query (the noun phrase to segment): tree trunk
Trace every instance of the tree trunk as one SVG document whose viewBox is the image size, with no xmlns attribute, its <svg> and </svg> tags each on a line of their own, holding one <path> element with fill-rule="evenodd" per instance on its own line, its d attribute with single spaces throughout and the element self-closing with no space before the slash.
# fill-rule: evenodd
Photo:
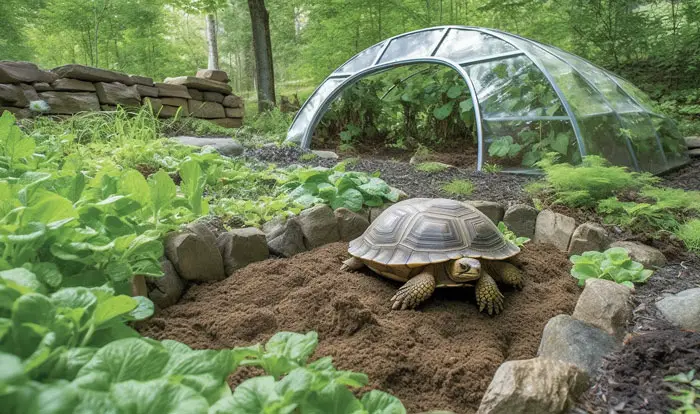
<svg viewBox="0 0 700 414">
<path fill-rule="evenodd" d="M 208 48 L 208 69 L 219 70 L 219 58 L 217 40 L 217 24 L 215 15 L 212 13 L 208 13 L 206 16 L 206 28 Z"/>
<path fill-rule="evenodd" d="M 252 32 L 254 50 L 256 65 L 256 79 L 258 98 L 258 107 L 260 112 L 268 111 L 276 106 L 274 80 L 274 74 L 269 25 L 269 16 L 263 0 L 248 0 L 248 4 L 251 18 Z"/>
</svg>

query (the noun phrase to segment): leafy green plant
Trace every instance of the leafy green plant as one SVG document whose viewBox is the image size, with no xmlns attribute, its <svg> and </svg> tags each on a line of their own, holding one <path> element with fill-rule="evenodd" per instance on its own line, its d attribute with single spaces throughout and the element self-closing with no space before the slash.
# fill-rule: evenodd
<svg viewBox="0 0 700 414">
<path fill-rule="evenodd" d="M 653 273 L 653 271 L 645 269 L 641 263 L 631 260 L 626 250 L 618 247 L 609 249 L 604 252 L 591 251 L 585 252 L 581 255 L 573 255 L 569 258 L 573 264 L 571 271 L 572 276 L 578 279 L 578 283 L 581 287 L 585 284 L 585 280 L 592 278 L 596 278 L 613 281 L 629 287 L 634 287 L 634 283 L 644 283 Z"/>
<path fill-rule="evenodd" d="M 310 161 L 318 158 L 318 156 L 314 153 L 311 152 L 301 155 L 300 159 L 303 161 Z"/>
<path fill-rule="evenodd" d="M 507 241 L 509 241 L 513 243 L 519 247 L 522 247 L 526 243 L 530 241 L 530 238 L 524 237 L 518 237 L 515 233 L 508 229 L 504 222 L 498 222 L 498 229 Z"/>
<path fill-rule="evenodd" d="M 448 193 L 458 195 L 470 195 L 474 189 L 474 185 L 469 180 L 463 179 L 456 179 L 452 181 L 441 186 L 442 190 Z"/>
<path fill-rule="evenodd" d="M 621 202 L 616 197 L 613 197 L 599 201 L 597 209 L 598 212 L 605 215 L 604 219 L 607 223 L 616 224 L 637 232 L 653 232 L 660 229 L 671 231 L 677 230 L 679 224 L 675 217 L 668 209 L 664 208 L 657 204 L 630 202 Z"/>
<path fill-rule="evenodd" d="M 693 219 L 684 224 L 677 230 L 675 234 L 683 241 L 688 249 L 697 253 L 700 253 L 700 219 Z"/>
<path fill-rule="evenodd" d="M 418 171 L 430 173 L 441 172 L 446 170 L 451 167 L 450 165 L 438 162 L 424 162 L 415 166 L 415 169 Z"/>
<path fill-rule="evenodd" d="M 671 414 L 696 414 L 700 413 L 700 379 L 694 379 L 696 370 L 694 369 L 686 373 L 681 373 L 674 375 L 664 377 L 664 381 L 671 383 L 679 384 L 678 386 L 670 385 L 674 392 L 669 398 L 681 404 L 680 407 L 675 408 L 670 411 Z"/>
<path fill-rule="evenodd" d="M 482 171 L 486 173 L 496 173 L 501 172 L 503 168 L 500 164 L 490 163 L 486 162 L 482 167 Z"/>
</svg>

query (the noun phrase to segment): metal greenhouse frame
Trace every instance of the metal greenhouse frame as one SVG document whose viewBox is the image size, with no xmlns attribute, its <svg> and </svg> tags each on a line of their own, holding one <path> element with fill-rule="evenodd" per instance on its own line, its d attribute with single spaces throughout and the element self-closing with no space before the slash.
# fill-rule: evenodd
<svg viewBox="0 0 700 414">
<path fill-rule="evenodd" d="M 370 47 L 351 58 L 330 75 L 317 87 L 297 113 L 287 135 L 287 139 L 309 149 L 314 130 L 333 101 L 347 88 L 366 76 L 401 66 L 424 63 L 445 65 L 456 71 L 469 89 L 475 114 L 478 149 L 477 169 L 481 170 L 489 154 L 489 146 L 496 140 L 537 123 L 541 133 L 544 122 L 568 131 L 555 136 L 563 140 L 556 147 L 571 162 L 577 163 L 586 154 L 599 154 L 617 165 L 625 165 L 635 170 L 659 173 L 686 163 L 688 159 L 687 149 L 673 121 L 653 111 L 649 99 L 629 82 L 581 58 L 554 47 L 498 30 L 464 26 L 440 26 L 413 31 L 390 38 Z M 505 102 L 524 102 L 526 98 L 517 83 L 521 80 L 530 81 L 539 77 L 544 87 L 548 84 L 557 100 L 551 100 L 549 109 L 544 105 L 517 110 L 509 109 Z M 496 63 L 508 74 L 497 79 L 493 74 Z M 506 134 L 496 133 L 498 128 L 505 128 Z M 598 130 L 609 126 L 607 133 Z"/>
</svg>

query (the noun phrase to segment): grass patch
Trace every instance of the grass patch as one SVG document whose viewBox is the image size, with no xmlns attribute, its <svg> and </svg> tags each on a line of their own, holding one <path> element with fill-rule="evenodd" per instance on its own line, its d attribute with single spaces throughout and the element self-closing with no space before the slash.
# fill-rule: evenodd
<svg viewBox="0 0 700 414">
<path fill-rule="evenodd" d="M 693 219 L 684 224 L 677 230 L 676 234 L 685 244 L 688 250 L 692 251 L 696 253 L 700 253 L 700 219 Z"/>
<path fill-rule="evenodd" d="M 501 171 L 502 171 L 503 167 L 499 164 L 485 163 L 482 167 L 482 172 L 489 173 L 497 173 Z"/>
<path fill-rule="evenodd" d="M 450 165 L 438 162 L 423 162 L 415 166 L 415 169 L 422 172 L 433 173 L 444 171 L 451 167 Z"/>
<path fill-rule="evenodd" d="M 319 156 L 314 153 L 310 152 L 302 155 L 301 155 L 300 159 L 303 161 L 310 161 L 315 159 Z"/>
<path fill-rule="evenodd" d="M 474 187 L 473 183 L 468 180 L 461 179 L 457 179 L 445 184 L 441 187 L 443 191 L 451 194 L 458 195 L 469 195 L 473 193 Z"/>
</svg>

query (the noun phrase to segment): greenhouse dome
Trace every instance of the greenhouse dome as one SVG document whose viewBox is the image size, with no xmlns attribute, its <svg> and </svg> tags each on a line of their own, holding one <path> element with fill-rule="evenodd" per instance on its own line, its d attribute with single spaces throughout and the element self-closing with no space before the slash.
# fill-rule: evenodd
<svg viewBox="0 0 700 414">
<path fill-rule="evenodd" d="M 312 94 L 298 112 L 288 132 L 287 139 L 309 149 L 315 128 L 332 103 L 344 90 L 364 77 L 400 66 L 427 63 L 445 65 L 455 70 L 465 82 L 470 92 L 476 124 L 478 171 L 486 162 L 504 165 L 509 171 L 531 171 L 534 163 L 548 152 L 558 152 L 563 160 L 575 164 L 580 163 L 582 156 L 594 154 L 602 156 L 615 165 L 626 166 L 633 170 L 659 173 L 686 163 L 689 159 L 684 141 L 672 120 L 655 112 L 650 99 L 631 83 L 581 58 L 557 48 L 498 30 L 460 26 L 443 26 L 414 31 L 387 39 L 357 54 L 332 73 Z"/>
</svg>

